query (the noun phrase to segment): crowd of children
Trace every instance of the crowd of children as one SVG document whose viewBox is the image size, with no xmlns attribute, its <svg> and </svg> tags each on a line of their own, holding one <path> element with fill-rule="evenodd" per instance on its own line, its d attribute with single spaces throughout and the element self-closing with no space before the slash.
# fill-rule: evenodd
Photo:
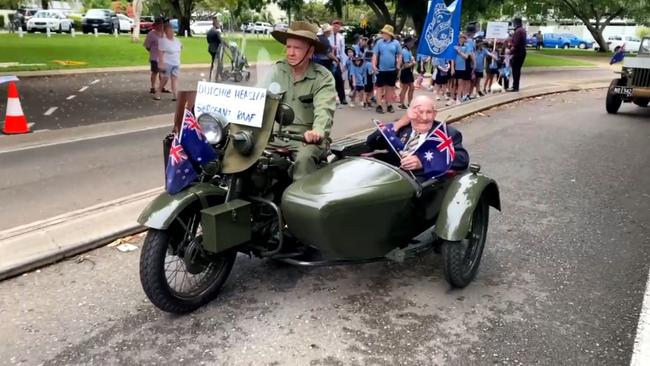
<svg viewBox="0 0 650 366">
<path fill-rule="evenodd" d="M 398 108 L 406 109 L 413 96 L 414 89 L 425 88 L 433 92 L 437 101 L 445 101 L 446 105 L 460 104 L 479 97 L 508 89 L 512 73 L 510 45 L 509 41 L 502 42 L 475 40 L 473 29 L 468 29 L 467 34 L 462 34 L 456 47 L 457 55 L 455 59 L 439 59 L 417 54 L 414 39 L 407 37 L 402 43 L 401 58 L 402 62 L 399 71 L 399 93 L 387 96 L 388 102 L 398 102 Z M 352 102 L 348 105 L 353 108 L 357 106 L 365 110 L 374 107 L 376 91 L 377 71 L 373 68 L 372 61 L 375 39 L 360 36 L 353 46 L 346 50 L 348 58 L 343 71 L 347 72 L 350 92 L 349 96 Z M 430 84 L 425 83 L 425 74 L 431 74 Z"/>
</svg>

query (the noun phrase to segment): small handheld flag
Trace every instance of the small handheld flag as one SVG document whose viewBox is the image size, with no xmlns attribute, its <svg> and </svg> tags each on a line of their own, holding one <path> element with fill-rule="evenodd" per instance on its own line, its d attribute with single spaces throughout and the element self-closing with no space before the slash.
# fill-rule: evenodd
<svg viewBox="0 0 650 366">
<path fill-rule="evenodd" d="M 174 136 L 171 146 L 165 174 L 166 175 L 165 188 L 169 194 L 175 194 L 179 192 L 187 186 L 197 178 L 197 174 L 182 146 L 177 136 Z"/>
<path fill-rule="evenodd" d="M 422 163 L 424 173 L 427 179 L 437 178 L 447 173 L 451 166 L 456 156 L 453 139 L 448 134 L 446 123 L 441 122 L 429 135 L 425 141 L 416 149 L 415 153 Z"/>
</svg>

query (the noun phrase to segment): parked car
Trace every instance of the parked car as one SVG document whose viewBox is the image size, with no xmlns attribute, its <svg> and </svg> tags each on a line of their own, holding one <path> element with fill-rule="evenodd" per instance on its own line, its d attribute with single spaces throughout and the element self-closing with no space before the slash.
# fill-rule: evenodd
<svg viewBox="0 0 650 366">
<path fill-rule="evenodd" d="M 193 35 L 196 34 L 207 34 L 207 33 L 212 27 L 212 21 L 196 21 L 190 25 L 191 32 Z"/>
<path fill-rule="evenodd" d="M 262 22 L 255 22 L 252 27 L 252 33 L 254 33 L 259 34 L 257 33 L 265 34 L 269 34 L 273 31 L 273 27 L 270 23 Z"/>
<path fill-rule="evenodd" d="M 254 23 L 249 22 L 245 22 L 240 26 L 240 30 L 245 33 L 249 33 L 253 30 L 252 29 Z"/>
<path fill-rule="evenodd" d="M 286 31 L 288 28 L 288 24 L 284 23 L 277 23 L 279 24 L 275 24 L 275 27 L 274 25 L 273 30 L 278 31 Z"/>
<path fill-rule="evenodd" d="M 120 32 L 120 23 L 116 13 L 109 9 L 90 9 L 85 15 L 82 20 L 82 31 L 84 34 L 89 33 L 93 33 L 95 28 L 99 32 L 103 32 L 111 34 L 116 30 Z"/>
<path fill-rule="evenodd" d="M 179 31 L 179 20 L 177 19 L 171 19 L 169 22 L 173 29 L 174 33 L 178 33 Z"/>
<path fill-rule="evenodd" d="M 133 19 L 130 18 L 123 14 L 117 14 L 118 19 L 119 23 L 119 30 L 122 32 L 131 32 L 133 28 L 134 24 Z"/>
<path fill-rule="evenodd" d="M 617 52 L 624 43 L 625 45 L 625 51 L 637 53 L 639 50 L 641 43 L 641 39 L 633 36 L 610 36 L 607 40 L 607 44 L 609 45 L 609 49 L 615 52 Z"/>
<path fill-rule="evenodd" d="M 59 33 L 64 32 L 70 32 L 73 27 L 73 20 L 67 18 L 67 17 L 62 11 L 56 10 L 42 10 L 37 12 L 27 21 L 26 26 L 28 32 L 40 31 L 45 32 L 49 27 L 50 31 Z"/>
<path fill-rule="evenodd" d="M 37 12 L 41 10 L 42 9 L 34 8 L 19 8 L 16 13 L 21 15 L 18 18 L 23 31 L 27 31 L 27 21 L 33 17 Z"/>
<path fill-rule="evenodd" d="M 150 16 L 144 16 L 140 18 L 140 33 L 147 33 L 153 30 L 154 20 L 154 18 Z"/>
<path fill-rule="evenodd" d="M 593 42 L 569 33 L 547 33 L 543 35 L 543 48 L 563 48 L 565 49 L 572 48 L 589 49 L 593 47 Z"/>
</svg>

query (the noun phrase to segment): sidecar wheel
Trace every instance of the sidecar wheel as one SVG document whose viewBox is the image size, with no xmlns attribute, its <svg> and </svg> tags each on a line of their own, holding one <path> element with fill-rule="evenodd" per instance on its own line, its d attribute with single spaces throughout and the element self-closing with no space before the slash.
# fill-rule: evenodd
<svg viewBox="0 0 650 366">
<path fill-rule="evenodd" d="M 472 217 L 472 225 L 466 238 L 460 241 L 442 241 L 442 247 L 443 270 L 445 278 L 452 287 L 463 288 L 467 286 L 476 276 L 480 263 L 487 235 L 489 215 L 489 207 L 485 199 L 481 197 Z"/>
<path fill-rule="evenodd" d="M 192 264 L 188 266 L 176 249 L 172 233 L 167 230 L 160 230 L 150 229 L 145 239 L 140 260 L 140 279 L 145 293 L 154 305 L 164 311 L 172 313 L 188 313 L 206 304 L 215 298 L 230 273 L 236 258 L 236 251 L 217 254 L 205 259 L 202 264 Z M 197 241 L 202 237 L 197 236 Z"/>
</svg>

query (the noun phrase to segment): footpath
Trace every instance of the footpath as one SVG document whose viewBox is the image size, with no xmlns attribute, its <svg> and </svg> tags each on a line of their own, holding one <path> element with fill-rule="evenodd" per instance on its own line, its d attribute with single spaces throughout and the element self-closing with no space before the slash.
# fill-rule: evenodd
<svg viewBox="0 0 650 366">
<path fill-rule="evenodd" d="M 162 187 L 152 189 L 116 199 L 79 210 L 75 210 L 50 218 L 0 231 L 0 280 L 22 273 L 46 264 L 60 260 L 111 242 L 123 236 L 143 231 L 145 229 L 137 224 L 136 219 L 144 207 L 158 194 L 162 192 Z M 0 145 L 0 154 L 28 149 L 35 149 L 40 147 L 99 138 L 109 135 L 133 133 L 145 129 L 169 127 L 170 115 L 163 115 L 128 121 L 116 122 L 16 136 Z M 516 93 L 499 93 L 480 98 L 464 104 L 439 108 L 438 119 L 452 123 L 485 110 L 524 99 L 551 94 L 607 87 L 611 79 L 577 80 L 565 80 L 530 85 Z M 335 126 L 333 132 L 335 143 L 353 139 L 365 138 L 370 130 L 367 123 L 350 123 L 350 121 L 367 120 L 372 117 L 368 112 L 357 109 L 338 109 L 336 115 Z M 385 114 L 384 118 L 398 118 L 400 112 L 393 114 Z M 427 93 L 421 90 L 416 93 Z M 554 80 L 551 76 L 546 80 Z"/>
</svg>

